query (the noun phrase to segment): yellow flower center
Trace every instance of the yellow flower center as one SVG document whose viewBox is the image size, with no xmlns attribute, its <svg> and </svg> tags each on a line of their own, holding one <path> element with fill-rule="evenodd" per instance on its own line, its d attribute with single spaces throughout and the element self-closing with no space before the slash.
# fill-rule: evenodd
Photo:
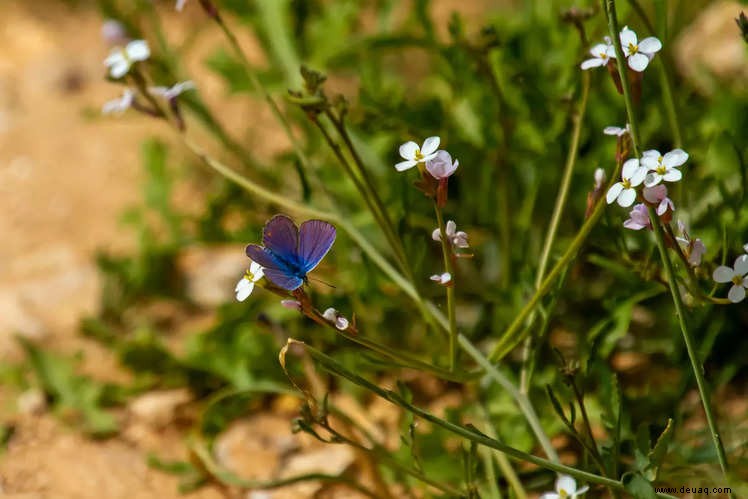
<svg viewBox="0 0 748 499">
<path fill-rule="evenodd" d="M 743 279 L 741 276 L 737 275 L 735 275 L 732 279 L 732 283 L 738 286 L 741 286 L 743 281 Z"/>
<path fill-rule="evenodd" d="M 415 152 L 414 156 L 416 161 L 421 161 L 424 157 L 420 149 L 416 149 Z"/>
<path fill-rule="evenodd" d="M 663 175 L 667 172 L 667 168 L 662 164 L 663 159 L 661 155 L 658 159 L 658 165 L 656 169 L 656 172 L 661 175 Z"/>
<path fill-rule="evenodd" d="M 632 44 L 634 43 L 629 43 L 628 47 L 629 55 L 632 55 L 637 53 L 638 51 L 638 45 Z"/>
<path fill-rule="evenodd" d="M 569 494 L 566 490 L 562 489 L 561 489 L 558 494 L 560 498 L 565 499 L 571 496 Z"/>
<path fill-rule="evenodd" d="M 621 182 L 624 188 L 625 189 L 629 189 L 632 187 L 630 181 L 627 179 L 625 179 Z"/>
<path fill-rule="evenodd" d="M 249 281 L 252 282 L 256 281 L 255 276 L 250 270 L 246 270 L 244 278 Z"/>
<path fill-rule="evenodd" d="M 600 52 L 598 56 L 600 59 L 604 59 L 607 58 L 607 53 L 605 52 Z"/>
</svg>

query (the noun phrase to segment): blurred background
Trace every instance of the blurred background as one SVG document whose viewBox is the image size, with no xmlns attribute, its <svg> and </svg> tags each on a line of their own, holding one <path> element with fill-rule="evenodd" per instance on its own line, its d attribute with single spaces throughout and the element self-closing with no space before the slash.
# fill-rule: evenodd
<svg viewBox="0 0 748 499">
<path fill-rule="evenodd" d="M 247 264 L 242 248 L 258 230 L 269 211 L 256 212 L 246 226 L 230 212 L 220 212 L 222 231 L 202 227 L 187 245 L 184 233 L 175 235 L 162 262 L 157 251 L 127 267 L 119 260 L 155 244 L 152 236 L 177 231 L 168 221 L 177 216 L 198 227 L 209 209 L 241 195 L 199 165 L 162 124 L 133 113 L 120 118 L 101 117 L 101 104 L 119 96 L 121 88 L 107 81 L 103 61 L 111 47 L 102 35 L 103 23 L 115 2 L 0 0 L 0 292 L 0 496 L 15 498 L 181 498 L 178 487 L 186 477 L 165 472 L 144 457 L 156 452 L 162 460 L 188 460 L 184 444 L 185 430 L 195 418 L 194 393 L 212 393 L 210 384 L 187 390 L 182 382 L 137 385 L 132 350 L 113 349 L 106 339 L 111 316 L 125 317 L 126 327 L 142 340 L 154 326 L 169 332 L 164 343 L 180 352 L 210 352 L 207 346 L 184 345 L 188 333 L 216 327 L 215 308 L 233 300 L 233 287 Z M 225 143 L 238 143 L 251 160 L 268 164 L 288 154 L 290 144 L 260 99 L 230 85 L 231 66 L 220 31 L 208 23 L 197 1 L 189 1 L 183 13 L 175 12 L 171 1 L 154 2 L 164 32 L 179 58 L 181 70 L 197 83 L 201 98 L 228 132 L 228 141 L 214 140 L 208 149 L 227 158 Z M 737 105 L 735 123 L 745 125 L 746 49 L 734 26 L 740 2 L 716 1 L 682 2 L 671 54 L 678 77 L 701 102 L 713 104 L 721 92 L 733 92 L 744 100 L 723 100 L 711 107 Z M 298 407 L 294 398 L 256 401 L 252 414 L 223 433 L 217 451 L 226 466 L 251 478 L 269 478 L 263 471 L 278 467 L 301 472 L 322 462 L 333 472 L 343 472 L 357 457 L 349 450 L 290 438 L 289 421 Z M 409 19 L 415 3 L 428 11 L 437 39 L 447 43 L 449 22 L 455 11 L 472 34 L 491 19 L 512 19 L 523 2 L 436 0 L 429 2 L 368 2 L 360 9 L 351 2 L 307 2 L 315 16 L 324 11 L 330 25 L 350 23 L 358 15 L 362 25 L 375 24 L 382 3 L 399 20 Z M 311 58 L 331 72 L 327 88 L 358 103 L 361 76 L 335 57 L 335 47 L 346 42 L 311 33 L 319 49 Z M 102 267 L 132 276 L 180 275 L 176 282 L 142 284 L 166 299 L 126 298 L 127 306 L 109 303 L 121 291 L 100 271 Z M 241 43 L 252 63 L 267 67 L 267 36 L 250 28 L 238 31 Z M 743 421 L 748 410 L 743 378 L 724 395 L 723 413 Z M 375 144 L 378 150 L 392 149 L 385 162 L 395 162 L 397 134 L 405 141 L 420 130 L 389 123 L 384 109 L 383 126 L 396 134 Z M 645 377 L 651 358 L 626 351 L 612 359 L 616 369 Z M 393 61 L 404 66 L 405 92 L 419 87 L 413 81 L 429 73 L 427 63 L 416 56 Z M 323 486 L 306 483 L 266 495 L 247 495 L 250 499 L 313 497 Z M 339 399 L 353 414 L 368 412 L 380 420 L 397 419 L 390 407 L 375 405 L 363 409 L 353 396 Z M 442 386 L 432 389 L 436 406 L 456 406 L 461 395 Z M 102 404 L 126 408 L 116 415 L 116 436 L 103 440 L 90 439 L 88 435 L 111 434 L 114 422 L 98 412 Z M 188 497 L 227 497 L 227 488 L 211 482 Z M 217 324 L 238 324 L 251 313 L 233 306 Z M 476 145 L 475 126 L 452 134 L 455 144 Z M 269 74 L 266 81 L 279 94 L 291 84 L 283 76 Z M 611 125 L 601 102 L 590 111 L 594 124 Z M 700 123 L 699 132 L 713 137 L 719 113 Z M 474 207 L 476 225 L 488 226 L 491 214 Z M 423 117 L 423 134 L 440 131 L 440 124 Z M 374 107 L 382 96 L 364 92 L 364 106 Z M 233 16 L 241 2 L 227 1 L 231 22 L 243 21 Z M 566 4 L 554 2 L 547 17 L 555 19 Z M 387 314 L 385 305 L 374 307 L 372 322 Z M 348 492 L 326 491 L 319 497 L 351 497 Z M 240 387 L 242 374 L 230 373 L 224 376 Z M 471 114 L 445 113 L 442 119 L 470 118 Z M 38 382 L 29 382 L 28 363 L 33 364 Z M 538 194 L 551 205 L 553 189 Z M 270 323 L 292 317 L 277 311 Z M 746 325 L 744 314 L 727 323 Z M 745 368 L 736 364 L 725 381 Z M 273 352 L 275 347 L 262 344 L 257 351 Z M 301 447 L 290 463 L 284 455 Z M 144 363 L 160 363 L 162 357 L 149 357 Z M 165 188 L 169 206 L 159 204 Z M 439 86 L 431 97 L 450 92 Z M 411 223 L 422 228 L 432 223 L 419 220 Z M 55 379 L 66 379 L 70 385 L 56 386 Z M 208 139 L 208 132 L 196 131 L 197 136 Z M 68 404 L 56 405 L 68 393 Z M 563 123 L 552 124 L 562 135 Z M 643 323 L 652 320 L 643 309 Z M 745 128 L 734 134 L 745 139 Z"/>
</svg>

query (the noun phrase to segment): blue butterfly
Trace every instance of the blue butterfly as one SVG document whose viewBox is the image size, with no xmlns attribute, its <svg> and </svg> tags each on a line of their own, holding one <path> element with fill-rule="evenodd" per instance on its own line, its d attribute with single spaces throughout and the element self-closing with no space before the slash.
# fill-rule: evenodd
<svg viewBox="0 0 748 499">
<path fill-rule="evenodd" d="M 307 273 L 314 269 L 329 251 L 336 237 L 336 230 L 334 226 L 322 220 L 309 220 L 301 224 L 300 230 L 290 218 L 284 215 L 276 215 L 267 222 L 263 230 L 262 246 L 251 244 L 246 247 L 246 255 L 264 268 L 264 274 L 272 283 L 281 288 L 292 291 L 298 288 L 307 281 Z"/>
</svg>

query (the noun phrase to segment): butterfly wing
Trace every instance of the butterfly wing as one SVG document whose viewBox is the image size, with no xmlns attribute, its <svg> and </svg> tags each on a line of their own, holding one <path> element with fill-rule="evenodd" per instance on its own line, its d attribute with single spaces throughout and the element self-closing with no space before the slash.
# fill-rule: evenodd
<svg viewBox="0 0 748 499">
<path fill-rule="evenodd" d="M 298 263 L 297 252 L 299 233 L 296 224 L 288 217 L 284 215 L 276 215 L 266 223 L 263 232 L 263 246 L 268 249 L 277 257 L 281 260 L 289 264 L 294 265 Z"/>
<path fill-rule="evenodd" d="M 246 255 L 263 267 L 264 274 L 271 282 L 277 286 L 290 291 L 295 290 L 303 284 L 303 279 L 297 276 L 295 269 L 291 268 L 288 263 L 278 257 L 270 250 L 255 244 L 251 244 L 246 247 Z"/>
<path fill-rule="evenodd" d="M 299 234 L 298 257 L 299 264 L 303 272 L 306 273 L 314 269 L 329 251 L 336 238 L 336 230 L 334 226 L 327 222 L 320 220 L 310 220 L 302 223 Z"/>
</svg>

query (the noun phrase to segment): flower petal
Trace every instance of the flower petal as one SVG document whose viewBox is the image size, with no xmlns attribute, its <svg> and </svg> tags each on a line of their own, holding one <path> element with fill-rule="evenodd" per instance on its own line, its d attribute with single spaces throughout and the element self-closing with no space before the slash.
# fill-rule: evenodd
<svg viewBox="0 0 748 499">
<path fill-rule="evenodd" d="M 552 492 L 547 492 L 549 493 L 545 493 L 540 496 L 539 499 L 560 499 L 560 498 L 559 494 Z"/>
<path fill-rule="evenodd" d="M 635 202 L 636 198 L 636 189 L 624 189 L 618 197 L 617 200 L 618 204 L 622 207 L 629 207 Z"/>
<path fill-rule="evenodd" d="M 622 46 L 626 47 L 630 44 L 635 45 L 637 44 L 637 34 L 626 26 L 620 31 L 620 39 Z"/>
<path fill-rule="evenodd" d="M 667 153 L 663 157 L 663 165 L 669 168 L 679 166 L 683 164 L 688 160 L 689 156 L 684 150 L 680 149 L 676 149 Z"/>
<path fill-rule="evenodd" d="M 130 70 L 130 65 L 124 58 L 111 65 L 110 70 L 110 74 L 113 78 L 117 79 L 123 76 Z"/>
<path fill-rule="evenodd" d="M 575 495 L 579 495 L 583 494 L 589 490 L 589 486 L 587 485 L 585 485 L 577 490 Z"/>
<path fill-rule="evenodd" d="M 624 228 L 626 228 L 632 230 L 640 230 L 644 228 L 645 226 L 631 219 L 627 219 L 623 224 Z"/>
<path fill-rule="evenodd" d="M 399 153 L 402 158 L 408 160 L 414 160 L 416 152 L 418 149 L 418 144 L 412 141 L 408 141 L 399 147 Z"/>
<path fill-rule="evenodd" d="M 604 128 L 603 133 L 606 135 L 613 135 L 618 136 L 622 135 L 625 130 L 619 127 L 615 126 L 608 126 Z"/>
<path fill-rule="evenodd" d="M 250 265 L 249 272 L 254 276 L 253 282 L 257 282 L 264 277 L 264 270 L 262 266 L 256 262 L 252 261 Z"/>
<path fill-rule="evenodd" d="M 741 285 L 733 285 L 730 290 L 728 294 L 728 299 L 734 303 L 738 303 L 744 299 L 746 295 L 746 289 Z"/>
<path fill-rule="evenodd" d="M 445 231 L 447 236 L 451 237 L 455 235 L 456 231 L 456 224 L 454 221 L 450 220 L 446 223 Z"/>
<path fill-rule="evenodd" d="M 741 276 L 748 274 L 748 255 L 740 255 L 735 261 L 734 265 L 734 269 L 735 273 Z"/>
<path fill-rule="evenodd" d="M 411 168 L 417 164 L 417 161 L 413 160 L 408 160 L 396 164 L 395 167 L 397 171 L 401 172 L 407 170 Z"/>
<path fill-rule="evenodd" d="M 150 50 L 148 45 L 145 40 L 133 40 L 127 44 L 126 49 L 127 55 L 131 60 L 136 61 L 142 61 L 147 60 L 150 55 Z"/>
<path fill-rule="evenodd" d="M 582 62 L 580 66 L 582 70 L 585 70 L 606 65 L 607 64 L 607 60 L 600 58 L 591 58 L 593 59 L 588 59 Z"/>
<path fill-rule="evenodd" d="M 678 169 L 674 167 L 670 169 L 664 174 L 663 179 L 668 182 L 675 182 L 679 181 L 682 177 L 682 172 Z"/>
<path fill-rule="evenodd" d="M 638 46 L 640 52 L 647 54 L 654 54 L 662 49 L 662 44 L 660 40 L 655 37 L 647 37 L 640 42 Z"/>
<path fill-rule="evenodd" d="M 432 233 L 432 239 L 435 241 L 441 241 L 441 232 L 439 228 L 436 228 Z"/>
<path fill-rule="evenodd" d="M 623 164 L 622 171 L 622 179 L 630 179 L 638 168 L 640 168 L 640 164 L 638 159 L 634 158 L 628 160 Z"/>
<path fill-rule="evenodd" d="M 566 475 L 559 475 L 558 479 L 556 480 L 555 485 L 556 492 L 563 496 L 563 491 L 565 491 L 569 497 L 576 492 L 576 481 L 573 477 Z"/>
<path fill-rule="evenodd" d="M 440 137 L 436 136 L 426 138 L 421 149 L 421 153 L 425 156 L 432 154 L 437 151 L 440 143 Z"/>
<path fill-rule="evenodd" d="M 735 273 L 733 269 L 729 267 L 725 266 L 718 266 L 714 271 L 712 276 L 714 281 L 718 283 L 726 283 L 731 281 Z"/>
<path fill-rule="evenodd" d="M 623 189 L 623 184 L 619 182 L 611 186 L 606 195 L 606 200 L 608 204 L 613 203 L 618 197 Z"/>
<path fill-rule="evenodd" d="M 649 172 L 645 177 L 644 184 L 646 188 L 651 188 L 659 184 L 662 179 L 662 175 L 655 172 Z"/>
<path fill-rule="evenodd" d="M 648 56 L 639 52 L 628 57 L 628 64 L 631 69 L 635 71 L 640 72 L 644 71 L 648 65 L 650 60 Z"/>
<path fill-rule="evenodd" d="M 632 176 L 630 178 L 630 182 L 631 186 L 635 187 L 639 185 L 644 181 L 647 174 L 647 170 L 645 167 L 641 167 L 634 171 Z"/>
<path fill-rule="evenodd" d="M 647 168 L 650 170 L 656 170 L 659 166 L 659 153 L 657 156 L 653 155 L 646 155 L 642 156 L 640 162 L 642 166 Z"/>
<path fill-rule="evenodd" d="M 241 302 L 245 300 L 252 292 L 255 284 L 243 277 L 237 284 L 235 288 L 236 299 Z"/>
</svg>

